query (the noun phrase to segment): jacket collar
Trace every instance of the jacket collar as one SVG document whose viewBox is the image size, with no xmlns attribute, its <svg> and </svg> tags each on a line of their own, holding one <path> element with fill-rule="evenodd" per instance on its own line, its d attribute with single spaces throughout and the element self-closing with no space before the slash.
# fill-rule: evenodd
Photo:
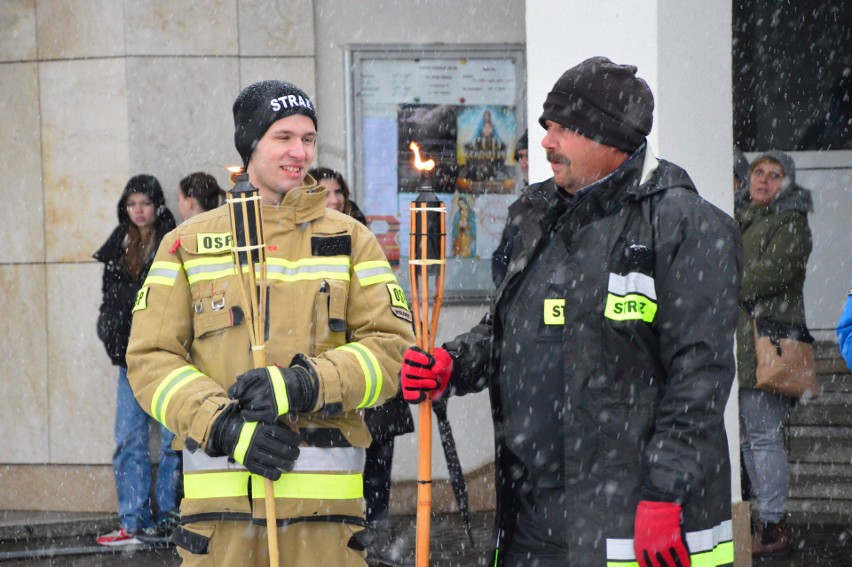
<svg viewBox="0 0 852 567">
<path fill-rule="evenodd" d="M 301 224 L 313 221 L 323 217 L 326 211 L 325 207 L 327 191 L 325 187 L 319 186 L 313 177 L 307 175 L 302 185 L 290 190 L 285 196 L 280 205 L 270 205 L 264 206 L 264 214 L 271 213 L 276 216 L 291 220 L 296 224 Z"/>
</svg>

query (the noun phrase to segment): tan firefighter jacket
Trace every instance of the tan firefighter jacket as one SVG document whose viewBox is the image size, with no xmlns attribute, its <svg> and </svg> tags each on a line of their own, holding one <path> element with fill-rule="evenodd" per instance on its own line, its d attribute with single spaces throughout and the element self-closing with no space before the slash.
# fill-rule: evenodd
<svg viewBox="0 0 852 567">
<path fill-rule="evenodd" d="M 333 500 L 350 500 L 343 513 L 360 515 L 362 451 L 371 441 L 360 410 L 379 405 L 396 394 L 403 351 L 414 342 L 408 302 L 372 232 L 349 216 L 325 208 L 326 192 L 309 177 L 303 186 L 289 191 L 280 206 L 263 206 L 263 229 L 267 258 L 268 301 L 266 363 L 289 366 L 297 355 L 319 376 L 319 397 L 314 412 L 281 417 L 303 437 L 303 448 L 295 470 L 276 481 L 275 495 L 290 502 L 276 501 L 279 517 L 318 513 L 341 514 Z M 137 298 L 127 358 L 130 382 L 141 407 L 176 435 L 176 448 L 185 450 L 183 516 L 223 508 L 237 512 L 249 512 L 247 494 L 262 498 L 262 480 L 226 458 L 212 459 L 196 448 L 206 447 L 212 424 L 230 401 L 226 389 L 253 366 L 246 317 L 247 308 L 242 303 L 231 251 L 229 210 L 226 205 L 190 219 L 164 237 L 150 272 Z M 316 475 L 325 471 L 342 476 L 337 484 L 323 485 Z M 315 501 L 317 506 L 298 504 L 304 498 Z M 264 506 L 255 506 L 258 517 Z"/>
</svg>

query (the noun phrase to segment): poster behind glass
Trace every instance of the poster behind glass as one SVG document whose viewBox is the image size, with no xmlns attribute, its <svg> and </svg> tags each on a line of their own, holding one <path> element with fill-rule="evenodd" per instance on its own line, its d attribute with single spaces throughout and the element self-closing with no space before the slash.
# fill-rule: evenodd
<svg viewBox="0 0 852 567">
<path fill-rule="evenodd" d="M 493 288 L 490 271 L 491 256 L 498 243 L 506 220 L 508 205 L 515 200 L 520 188 L 520 177 L 514 156 L 515 144 L 522 130 L 519 126 L 517 65 L 514 59 L 363 59 L 360 68 L 361 94 L 362 202 L 369 224 L 402 281 L 407 279 L 409 206 L 427 182 L 447 206 L 447 266 L 446 289 L 450 296 L 478 290 L 486 291 Z M 428 180 L 415 166 L 411 142 L 417 143 L 424 159 L 435 159 L 436 167 Z"/>
</svg>

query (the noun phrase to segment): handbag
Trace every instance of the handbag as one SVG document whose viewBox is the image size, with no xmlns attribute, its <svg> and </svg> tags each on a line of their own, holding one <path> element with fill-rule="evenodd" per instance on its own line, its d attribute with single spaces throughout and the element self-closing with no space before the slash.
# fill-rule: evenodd
<svg viewBox="0 0 852 567">
<path fill-rule="evenodd" d="M 754 320 L 756 356 L 756 374 L 757 388 L 763 390 L 806 400 L 818 397 L 819 391 L 817 384 L 813 344 L 814 340 L 804 324 L 793 324 L 767 319 Z"/>
</svg>

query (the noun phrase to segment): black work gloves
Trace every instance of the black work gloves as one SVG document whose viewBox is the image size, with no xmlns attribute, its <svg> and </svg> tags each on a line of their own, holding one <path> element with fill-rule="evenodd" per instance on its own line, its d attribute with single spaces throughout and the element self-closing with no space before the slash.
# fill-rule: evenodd
<svg viewBox="0 0 852 567">
<path fill-rule="evenodd" d="M 272 423 L 285 414 L 312 410 L 316 403 L 318 386 L 316 381 L 308 370 L 299 366 L 284 368 L 275 365 L 251 370 L 239 376 L 236 382 L 228 390 L 228 395 L 239 403 L 243 417 L 248 421 L 256 421 Z"/>
<path fill-rule="evenodd" d="M 259 423 L 255 421 L 245 421 L 236 404 L 231 404 L 213 423 L 205 452 L 212 457 L 229 456 L 246 467 L 250 472 L 275 481 L 281 476 L 281 472 L 289 472 L 293 470 L 299 451 L 300 436 L 281 423 Z"/>
</svg>

